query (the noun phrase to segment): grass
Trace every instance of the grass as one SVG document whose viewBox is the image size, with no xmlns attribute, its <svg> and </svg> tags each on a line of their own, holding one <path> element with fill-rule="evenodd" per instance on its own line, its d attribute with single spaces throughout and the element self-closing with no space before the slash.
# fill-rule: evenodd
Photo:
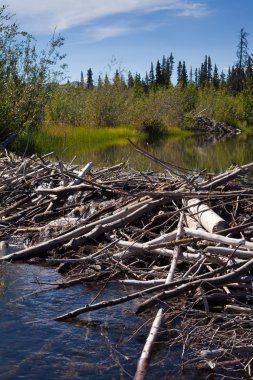
<svg viewBox="0 0 253 380">
<path fill-rule="evenodd" d="M 128 144 L 127 137 L 136 140 L 138 137 L 138 131 L 132 127 L 102 128 L 92 128 L 82 127 L 51 125 L 53 126 L 44 126 L 36 132 L 30 136 L 30 144 L 33 151 L 42 154 L 50 151 L 54 151 L 58 154 L 66 156 L 80 155 L 81 154 L 94 152 L 113 145 L 124 145 Z M 21 143 L 24 147 L 24 142 Z"/>
</svg>

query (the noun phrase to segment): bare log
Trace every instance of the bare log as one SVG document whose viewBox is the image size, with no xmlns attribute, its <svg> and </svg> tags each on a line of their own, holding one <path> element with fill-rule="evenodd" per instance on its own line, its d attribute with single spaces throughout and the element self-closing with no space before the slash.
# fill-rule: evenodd
<svg viewBox="0 0 253 380">
<path fill-rule="evenodd" d="M 71 186 L 76 185 L 78 185 L 89 171 L 90 171 L 93 165 L 92 161 L 91 163 L 90 161 L 78 174 L 76 179 L 70 183 Z"/>
<path fill-rule="evenodd" d="M 192 215 L 209 233 L 218 232 L 227 228 L 228 226 L 227 222 L 223 219 L 217 214 L 207 205 L 201 202 L 199 199 L 195 198 L 196 199 L 190 199 L 186 201 L 185 200 L 186 207 L 187 205 L 189 211 Z"/>
<path fill-rule="evenodd" d="M 239 239 L 231 238 L 216 234 L 203 231 L 190 229 L 185 227 L 184 230 L 186 234 L 192 236 L 200 238 L 206 240 L 233 246 L 236 247 L 243 247 L 251 249 L 253 249 L 253 243 L 249 242 L 244 239 Z"/>
</svg>

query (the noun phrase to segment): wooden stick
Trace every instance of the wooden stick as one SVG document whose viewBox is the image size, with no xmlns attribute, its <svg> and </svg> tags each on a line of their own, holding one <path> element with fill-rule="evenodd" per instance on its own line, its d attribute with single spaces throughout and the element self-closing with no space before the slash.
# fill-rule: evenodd
<svg viewBox="0 0 253 380">
<path fill-rule="evenodd" d="M 195 289 L 199 286 L 205 281 L 210 284 L 216 286 L 226 284 L 237 279 L 242 275 L 253 268 L 253 258 L 251 260 L 245 263 L 238 268 L 234 269 L 234 271 L 219 277 L 209 278 L 204 279 L 204 278 L 193 281 L 191 283 L 187 283 L 177 287 L 177 288 L 167 291 L 162 292 L 155 296 L 142 303 L 137 309 L 137 313 L 143 312 L 143 311 L 164 300 L 168 300 L 178 296 L 188 291 Z"/>
<path fill-rule="evenodd" d="M 244 239 L 239 239 L 231 238 L 212 233 L 210 233 L 203 231 L 199 230 L 195 230 L 188 228 L 185 227 L 184 230 L 186 234 L 192 236 L 197 237 L 202 239 L 216 242 L 237 247 L 243 247 L 251 249 L 253 249 L 253 243 L 249 242 Z"/>
<path fill-rule="evenodd" d="M 148 368 L 149 361 L 151 356 L 151 352 L 156 338 L 160 328 L 163 318 L 163 308 L 161 307 L 158 311 L 154 320 L 149 334 L 145 344 L 141 355 L 137 365 L 137 369 L 133 380 L 143 380 Z M 174 249 L 174 253 L 169 272 L 166 279 L 165 284 L 170 284 L 173 279 L 179 254 L 180 247 L 176 246 Z M 182 233 L 183 213 L 181 213 L 178 225 L 178 229 L 176 237 L 176 241 L 180 239 Z"/>
</svg>

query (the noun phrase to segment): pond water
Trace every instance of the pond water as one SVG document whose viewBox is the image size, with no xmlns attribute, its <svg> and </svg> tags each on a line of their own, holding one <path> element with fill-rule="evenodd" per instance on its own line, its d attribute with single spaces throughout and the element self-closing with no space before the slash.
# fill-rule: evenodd
<svg viewBox="0 0 253 380">
<path fill-rule="evenodd" d="M 54 282 L 60 279 L 60 275 L 53 269 L 35 265 L 3 263 L 1 267 L 0 322 L 0 378 L 6 380 L 20 379 L 33 380 L 48 379 L 52 380 L 65 379 L 71 380 L 76 379 L 131 379 L 135 372 L 136 364 L 146 338 L 149 328 L 142 317 L 138 317 L 134 315 L 135 302 L 125 305 L 90 313 L 70 322 L 56 322 L 51 319 L 56 316 L 84 305 L 92 300 L 101 288 L 93 285 L 76 286 L 68 289 L 58 290 L 42 291 L 49 282 Z M 146 379 L 171 379 L 176 378 L 178 370 L 174 365 L 178 363 L 182 350 L 181 346 L 171 352 L 164 352 L 164 345 L 156 349 Z M 111 284 L 106 289 L 102 297 L 110 298 L 125 294 L 131 290 Z M 192 370 L 180 374 L 180 379 L 205 379 L 208 373 Z M 163 361 L 165 355 L 167 360 Z"/>
<path fill-rule="evenodd" d="M 91 161 L 97 166 L 110 166 L 120 162 L 127 162 L 129 166 L 138 170 L 161 170 L 161 168 L 136 152 L 127 139 L 129 135 L 134 142 L 148 152 L 165 161 L 183 167 L 199 170 L 206 169 L 210 171 L 219 172 L 227 168 L 231 165 L 239 164 L 240 165 L 253 161 L 253 135 L 242 133 L 219 142 L 215 137 L 204 135 L 196 135 L 176 134 L 169 137 L 163 137 L 159 139 L 148 139 L 142 136 L 133 133 L 132 129 L 126 128 L 117 132 L 117 128 L 104 129 L 101 136 L 101 129 L 86 129 L 81 127 L 71 128 L 66 128 L 64 133 L 56 129 L 49 129 L 40 135 L 38 141 L 38 147 L 43 154 L 53 150 L 65 161 L 70 162 L 76 156 L 74 163 L 84 164 Z"/>
</svg>

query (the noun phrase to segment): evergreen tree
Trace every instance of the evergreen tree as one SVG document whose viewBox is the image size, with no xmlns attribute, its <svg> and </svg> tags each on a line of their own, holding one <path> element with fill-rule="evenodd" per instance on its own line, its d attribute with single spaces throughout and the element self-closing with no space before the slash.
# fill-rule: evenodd
<svg viewBox="0 0 253 380">
<path fill-rule="evenodd" d="M 208 81 L 208 59 L 206 55 L 205 58 L 204 63 L 201 64 L 201 66 L 199 76 L 199 83 L 200 87 L 205 87 L 207 85 Z"/>
<path fill-rule="evenodd" d="M 189 80 L 192 84 L 193 82 L 193 71 L 192 66 L 190 69 Z"/>
<path fill-rule="evenodd" d="M 253 59 L 249 56 L 248 58 L 246 67 L 245 72 L 245 80 L 247 86 L 249 84 L 252 85 L 253 79 Z"/>
<path fill-rule="evenodd" d="M 162 59 L 161 70 L 161 74 L 162 78 L 161 79 L 162 83 L 160 83 L 164 86 L 167 86 L 168 84 L 167 66 L 167 65 L 165 56 L 164 55 Z"/>
<path fill-rule="evenodd" d="M 168 79 L 168 83 L 171 84 L 171 80 L 173 72 L 174 64 L 174 58 L 172 54 L 172 52 L 167 60 L 167 71 Z"/>
<path fill-rule="evenodd" d="M 209 85 L 212 81 L 212 67 L 211 58 L 212 57 L 208 56 L 207 61 L 207 81 Z"/>
<path fill-rule="evenodd" d="M 185 62 L 184 60 L 182 66 L 182 71 L 181 76 L 182 74 L 181 82 L 183 87 L 187 87 L 188 81 L 188 76 Z"/>
<path fill-rule="evenodd" d="M 151 62 L 151 65 L 149 75 L 149 83 L 151 88 L 153 87 L 155 83 L 155 79 L 154 70 L 153 62 Z"/>
<path fill-rule="evenodd" d="M 134 80 L 131 72 L 129 70 L 128 74 L 128 78 L 127 83 L 128 88 L 132 88 L 134 84 Z"/>
<path fill-rule="evenodd" d="M 138 73 L 136 73 L 134 79 L 134 83 L 138 85 L 141 85 L 141 75 Z"/>
<path fill-rule="evenodd" d="M 149 77 L 147 71 L 146 73 L 144 83 L 145 83 L 144 88 L 145 86 L 145 92 L 148 92 L 149 90 Z"/>
<path fill-rule="evenodd" d="M 93 73 L 91 68 L 89 68 L 87 72 L 87 89 L 93 89 L 94 86 L 93 81 Z"/>
<path fill-rule="evenodd" d="M 105 87 L 109 87 L 110 86 L 110 82 L 107 72 L 105 75 L 104 83 Z"/>
<path fill-rule="evenodd" d="M 215 63 L 213 74 L 212 83 L 214 87 L 214 88 L 218 89 L 219 87 L 219 82 L 220 84 L 218 69 L 217 65 Z"/>
<path fill-rule="evenodd" d="M 197 88 L 199 85 L 199 72 L 197 68 L 195 70 L 194 77 L 194 81 Z"/>
<path fill-rule="evenodd" d="M 238 41 L 236 56 L 237 54 L 237 60 L 236 65 L 232 67 L 230 80 L 229 81 L 229 87 L 230 91 L 234 94 L 236 94 L 241 91 L 244 87 L 245 75 L 245 67 L 246 67 L 249 55 L 248 52 L 248 41 L 247 39 L 248 33 L 245 32 L 243 28 L 240 30 L 239 39 L 239 43 Z"/>
<path fill-rule="evenodd" d="M 120 80 L 120 76 L 119 71 L 117 68 L 114 75 L 113 82 L 114 84 L 118 82 Z"/>
<path fill-rule="evenodd" d="M 162 74 L 161 65 L 159 60 L 157 60 L 156 69 L 156 73 L 155 82 L 157 86 L 161 86 L 163 83 L 163 78 Z"/>
<path fill-rule="evenodd" d="M 177 84 L 180 84 L 182 80 L 182 62 L 180 61 L 178 62 L 177 71 Z"/>
<path fill-rule="evenodd" d="M 226 76 L 224 72 L 223 71 L 222 69 L 220 76 L 220 86 L 221 88 L 225 88 L 227 83 L 226 82 Z"/>
<path fill-rule="evenodd" d="M 237 59 L 238 59 L 237 63 L 237 67 L 240 69 L 246 66 L 249 54 L 248 53 L 248 43 L 247 36 L 248 38 L 248 33 L 244 31 L 244 29 L 243 27 L 240 31 L 239 38 L 239 42 L 237 46 Z"/>
</svg>

